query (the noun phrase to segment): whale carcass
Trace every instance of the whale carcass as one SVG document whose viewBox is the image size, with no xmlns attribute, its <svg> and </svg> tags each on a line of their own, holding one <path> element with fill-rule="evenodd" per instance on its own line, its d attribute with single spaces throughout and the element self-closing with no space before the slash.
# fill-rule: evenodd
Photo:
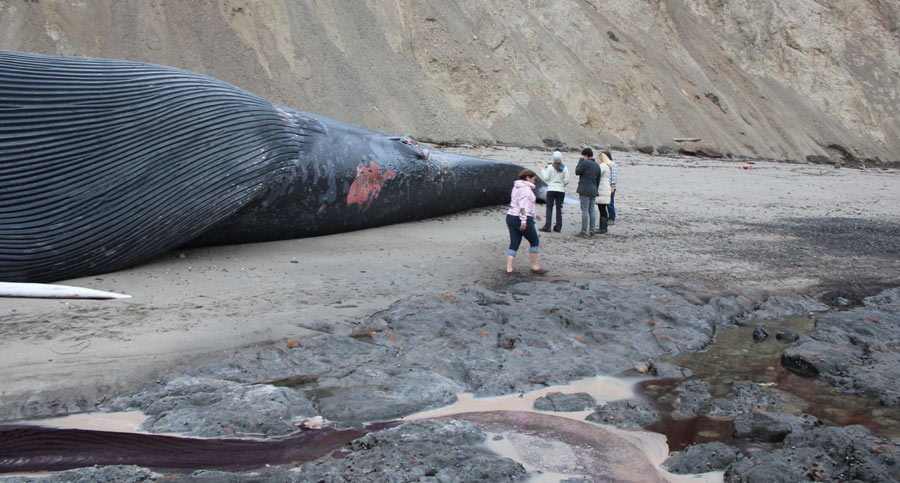
<svg viewBox="0 0 900 483">
<path fill-rule="evenodd" d="M 215 78 L 164 66 L 118 60 L 56 56 L 0 51 L 0 282 L 48 282 L 109 272 L 135 265 L 178 247 L 246 243 L 322 235 L 432 217 L 482 206 L 506 203 L 520 166 L 427 149 L 408 136 L 394 136 L 278 105 Z"/>
</svg>

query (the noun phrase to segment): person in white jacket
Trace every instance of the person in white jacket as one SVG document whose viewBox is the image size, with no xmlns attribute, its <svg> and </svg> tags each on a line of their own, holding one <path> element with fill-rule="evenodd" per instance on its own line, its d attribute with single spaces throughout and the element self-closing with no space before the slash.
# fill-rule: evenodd
<svg viewBox="0 0 900 483">
<path fill-rule="evenodd" d="M 566 189 L 571 179 L 570 172 L 566 166 L 562 163 L 562 155 L 559 151 L 555 151 L 552 156 L 552 163 L 547 165 L 542 171 L 541 176 L 547 184 L 546 201 L 546 209 L 545 224 L 539 230 L 543 232 L 550 232 L 552 214 L 554 205 L 556 208 L 556 223 L 553 227 L 553 231 L 557 232 L 561 232 L 562 228 L 562 209 L 564 202 Z"/>
<path fill-rule="evenodd" d="M 598 195 L 596 199 L 600 216 L 599 228 L 596 234 L 604 234 L 608 232 L 609 216 L 608 207 L 611 201 L 612 189 L 611 182 L 611 173 L 610 158 L 604 153 L 600 153 L 600 158 L 599 162 L 601 170 L 600 181 L 598 187 Z"/>
<path fill-rule="evenodd" d="M 609 220 L 608 225 L 615 225 L 616 219 L 615 198 L 617 189 L 618 169 L 617 163 L 613 159 L 610 151 L 602 151 L 609 159 L 609 165 L 611 169 L 610 181 L 611 189 L 611 194 L 610 203 L 608 207 Z"/>
</svg>

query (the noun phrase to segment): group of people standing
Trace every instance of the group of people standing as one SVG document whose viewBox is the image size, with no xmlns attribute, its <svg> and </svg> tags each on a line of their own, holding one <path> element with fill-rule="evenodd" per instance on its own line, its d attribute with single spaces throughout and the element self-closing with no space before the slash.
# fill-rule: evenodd
<svg viewBox="0 0 900 483">
<path fill-rule="evenodd" d="M 562 161 L 562 154 L 558 150 L 552 154 L 552 163 L 542 169 L 541 176 L 547 184 L 545 224 L 536 231 L 535 220 L 541 221 L 542 217 L 535 212 L 536 197 L 534 191 L 537 175 L 532 169 L 526 169 L 521 172 L 512 189 L 510 207 L 505 216 L 510 237 L 506 260 L 506 273 L 511 275 L 521 273 L 513 268 L 514 259 L 523 237 L 530 243 L 529 254 L 532 273 L 541 274 L 547 273 L 538 262 L 538 256 L 540 240 L 537 231 L 549 232 L 552 228 L 554 232 L 562 232 L 562 211 L 567 187 L 571 180 L 571 173 Z M 607 233 L 609 224 L 615 224 L 615 209 L 614 202 L 618 171 L 609 151 L 600 152 L 600 162 L 595 161 L 592 148 L 584 148 L 575 171 L 579 178 L 576 191 L 579 195 L 582 218 L 581 230 L 575 237 L 586 238 Z M 556 225 L 551 223 L 554 207 L 556 212 Z M 600 213 L 598 226 L 596 215 Z M 593 210 L 596 202 L 598 211 Z"/>
</svg>

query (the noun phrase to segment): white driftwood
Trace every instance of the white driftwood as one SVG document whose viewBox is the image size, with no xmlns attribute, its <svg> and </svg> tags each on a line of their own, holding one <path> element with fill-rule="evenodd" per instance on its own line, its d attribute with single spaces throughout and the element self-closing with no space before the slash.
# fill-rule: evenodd
<svg viewBox="0 0 900 483">
<path fill-rule="evenodd" d="M 43 298 L 70 298 L 93 299 L 108 299 L 131 298 L 130 295 L 71 286 L 33 283 L 0 282 L 0 297 Z"/>
</svg>

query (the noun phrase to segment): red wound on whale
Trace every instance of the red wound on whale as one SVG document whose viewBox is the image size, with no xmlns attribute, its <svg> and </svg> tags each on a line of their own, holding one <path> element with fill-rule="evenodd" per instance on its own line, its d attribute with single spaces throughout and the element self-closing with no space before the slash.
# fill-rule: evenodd
<svg viewBox="0 0 900 483">
<path fill-rule="evenodd" d="M 356 177 L 348 192 L 347 199 L 347 204 L 359 204 L 365 209 L 370 205 L 372 201 L 378 197 L 382 186 L 385 181 L 395 176 L 395 172 L 388 170 L 381 171 L 375 162 L 370 162 L 368 167 L 364 166 L 357 166 Z"/>
</svg>

